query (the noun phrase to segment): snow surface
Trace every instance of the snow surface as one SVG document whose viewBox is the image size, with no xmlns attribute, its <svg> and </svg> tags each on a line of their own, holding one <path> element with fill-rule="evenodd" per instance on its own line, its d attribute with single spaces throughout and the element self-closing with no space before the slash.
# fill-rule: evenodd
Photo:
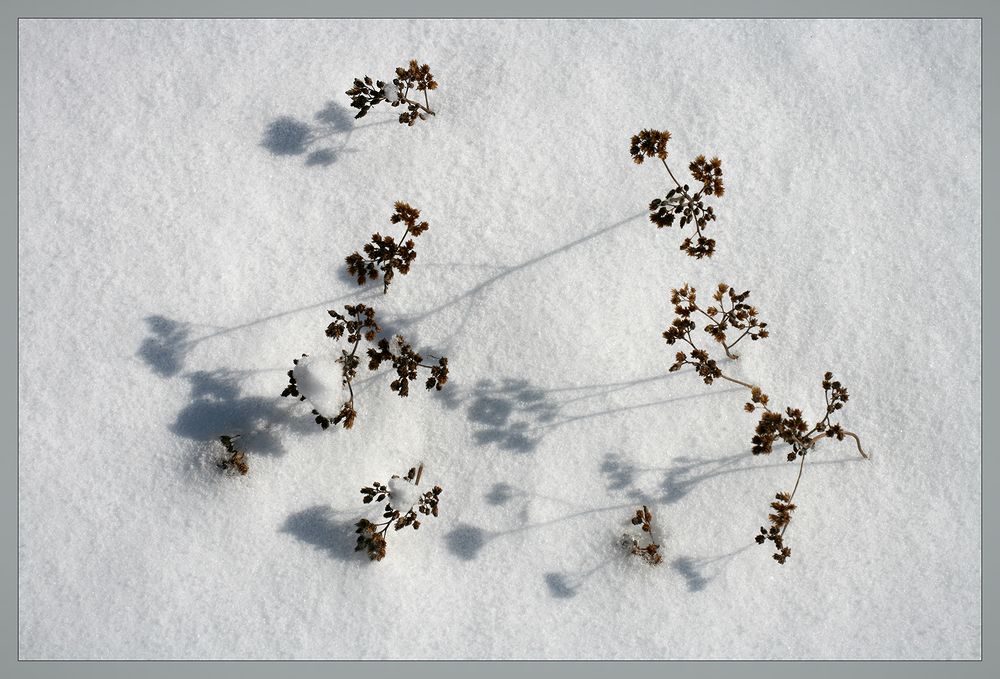
<svg viewBox="0 0 1000 679">
<path fill-rule="evenodd" d="M 972 20 L 660 21 L 221 21 L 21 20 L 19 34 L 19 653 L 22 658 L 978 658 L 981 654 L 981 403 L 980 22 Z M 707 386 L 688 371 L 667 374 L 674 353 L 659 336 L 672 317 L 668 290 L 686 282 L 707 291 L 721 280 L 746 290 L 773 332 L 723 368 L 815 418 L 822 405 L 821 375 L 831 369 L 852 393 L 842 418 L 874 454 L 862 462 L 850 442 L 824 442 L 806 467 L 788 536 L 794 555 L 782 568 L 753 539 L 775 491 L 791 489 L 796 470 L 781 453 L 757 459 L 748 450 L 756 418 L 743 412 L 744 391 L 728 382 Z M 361 301 L 377 306 L 382 327 L 404 334 L 420 352 L 449 356 L 452 380 L 440 394 L 417 388 L 405 401 L 389 391 L 390 371 L 358 376 L 356 428 L 320 431 L 301 402 L 279 398 L 293 357 L 338 355 L 339 345 L 324 336 L 329 309 Z M 676 175 L 698 153 L 722 157 L 727 189 L 708 233 L 719 241 L 714 259 L 696 261 L 677 250 L 683 234 L 648 224 L 645 206 L 668 187 L 662 167 L 630 162 L 628 137 L 645 127 L 671 130 L 670 159 Z M 372 513 L 358 489 L 424 462 L 423 484 L 443 486 L 439 517 L 389 537 L 387 558 L 376 565 L 354 552 L 353 522 Z M 360 290 L 344 273 L 343 258 L 388 224 L 395 200 L 408 200 L 430 223 L 412 270 L 382 296 L 379 283 Z M 439 115 L 408 129 L 385 104 L 355 122 L 345 91 L 360 74 L 385 79 L 412 57 L 430 64 L 440 86 L 430 98 Z M 665 563 L 653 569 L 617 545 L 636 507 L 649 504 Z M 220 474 L 218 435 L 239 433 L 251 468 L 247 477 Z"/>
</svg>

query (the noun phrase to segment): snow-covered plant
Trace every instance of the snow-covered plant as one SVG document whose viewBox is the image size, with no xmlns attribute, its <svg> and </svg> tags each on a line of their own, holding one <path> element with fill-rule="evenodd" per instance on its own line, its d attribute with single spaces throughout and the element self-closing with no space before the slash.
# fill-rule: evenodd
<svg viewBox="0 0 1000 679">
<path fill-rule="evenodd" d="M 729 359 L 737 360 L 739 356 L 730 350 L 746 336 L 755 341 L 768 337 L 767 324 L 758 320 L 756 309 L 746 303 L 750 291 L 737 294 L 728 284 L 720 283 L 713 297 L 716 303 L 706 309 L 698 304 L 695 288 L 686 285 L 672 291 L 671 301 L 676 315 L 671 326 L 662 334 L 668 345 L 687 344 L 690 352 L 678 351 L 669 370 L 673 372 L 691 364 L 707 385 L 720 378 L 749 389 L 751 399 L 744 404 L 745 411 L 753 412 L 761 408 L 761 415 L 751 441 L 753 455 L 770 454 L 778 439 L 790 445 L 787 461 L 799 460 L 798 475 L 792 493 L 778 493 L 772 507 L 777 513 L 769 516 L 772 525 L 768 531 L 762 527 L 756 541 L 762 544 L 769 539 L 776 544 L 774 558 L 782 565 L 792 551 L 783 544 L 783 536 L 795 507 L 792 501 L 801 478 L 807 453 L 822 439 L 852 437 L 862 458 L 868 459 L 857 435 L 830 420 L 834 413 L 842 409 L 849 397 L 847 389 L 827 371 L 822 379 L 826 407 L 823 417 L 810 428 L 799 408 L 771 409 L 769 397 L 760 387 L 726 375 L 707 351 L 696 343 L 693 333 L 697 327 L 694 319 L 704 317 L 707 323 L 702 330 L 722 345 Z M 732 342 L 729 333 L 735 334 L 742 331 Z"/>
<path fill-rule="evenodd" d="M 241 475 L 246 475 L 249 469 L 244 452 L 238 450 L 235 446 L 234 439 L 240 436 L 221 435 L 220 441 L 228 456 L 217 462 L 217 465 L 220 469 L 228 471 L 235 470 Z"/>
<path fill-rule="evenodd" d="M 426 221 L 418 222 L 420 211 L 404 202 L 398 200 L 394 205 L 394 212 L 390 219 L 391 224 L 403 223 L 406 229 L 398 244 L 392 236 L 383 236 L 377 232 L 371 235 L 371 242 L 364 246 L 365 257 L 356 251 L 346 258 L 348 273 L 356 278 L 359 285 L 363 285 L 369 280 L 378 280 L 380 273 L 384 282 L 383 292 L 386 293 L 396 271 L 403 275 L 409 272 L 411 264 L 416 257 L 413 239 L 406 240 L 408 236 L 418 237 L 430 227 Z"/>
<path fill-rule="evenodd" d="M 715 250 L 715 239 L 705 238 L 702 232 L 709 221 L 715 221 L 716 217 L 713 207 L 704 205 L 704 196 L 722 197 L 724 193 L 721 162 L 716 156 L 707 161 L 704 155 L 700 155 L 688 165 L 694 179 L 703 185 L 692 196 L 689 184 L 682 185 L 675 177 L 666 162 L 667 153 L 666 146 L 671 136 L 668 131 L 644 130 L 631 137 L 630 153 L 635 164 L 642 164 L 646 158 L 659 158 L 675 185 L 663 198 L 656 198 L 649 204 L 650 220 L 659 228 L 672 226 L 678 216 L 680 228 L 691 222 L 695 227 L 695 240 L 686 237 L 679 248 L 695 258 L 711 257 Z"/>
<path fill-rule="evenodd" d="M 657 565 L 661 563 L 662 557 L 659 552 L 659 545 L 652 542 L 652 523 L 653 515 L 645 504 L 641 509 L 637 509 L 631 520 L 632 526 L 640 526 L 643 533 L 646 533 L 650 541 L 644 546 L 640 545 L 640 538 L 628 533 L 622 535 L 621 544 L 632 554 L 640 557 L 651 565 Z"/>
<path fill-rule="evenodd" d="M 345 337 L 350 344 L 350 351 L 343 349 L 336 361 L 340 366 L 341 385 L 347 387 L 349 396 L 334 417 L 320 411 L 327 388 L 322 377 L 310 361 L 305 364 L 299 359 L 292 361 L 296 367 L 288 371 L 289 382 L 281 395 L 285 397 L 296 397 L 303 401 L 310 400 L 314 407 L 312 411 L 316 422 L 324 429 L 342 423 L 345 430 L 353 427 L 357 414 L 354 401 L 353 381 L 363 358 L 357 352 L 363 340 L 377 346 L 368 349 L 368 370 L 375 371 L 385 362 L 390 362 L 398 376 L 389 386 L 403 398 L 409 395 L 409 382 L 418 378 L 418 367 L 431 371 L 425 382 L 426 389 L 441 390 L 448 379 L 448 358 L 437 358 L 437 364 L 427 365 L 422 363 L 423 357 L 401 336 L 395 336 L 393 343 L 386 338 L 378 338 L 381 330 L 376 321 L 375 310 L 362 304 L 345 306 L 346 316 L 334 310 L 327 311 L 334 320 L 326 328 L 326 336 L 339 340 Z M 303 377 L 309 386 L 303 387 Z M 304 353 L 301 359 L 310 359 Z"/>
<path fill-rule="evenodd" d="M 437 115 L 430 107 L 427 92 L 436 89 L 438 85 L 426 64 L 420 66 L 416 60 L 411 60 L 407 68 L 400 67 L 396 69 L 396 77 L 389 83 L 380 80 L 374 81 L 367 75 L 362 79 L 355 79 L 353 87 L 345 93 L 352 98 L 351 106 L 359 110 L 355 118 L 362 118 L 372 107 L 387 101 L 392 107 L 405 106 L 407 110 L 399 115 L 399 122 L 412 126 L 418 119 L 426 120 L 428 115 Z M 411 90 L 422 91 L 425 100 L 423 104 L 408 98 Z"/>
<path fill-rule="evenodd" d="M 386 554 L 386 535 L 390 527 L 397 531 L 411 525 L 415 531 L 421 524 L 418 515 L 438 517 L 439 498 L 442 492 L 442 487 L 435 485 L 432 489 L 421 494 L 417 487 L 422 479 L 423 463 L 415 468 L 411 468 L 405 476 L 393 475 L 386 484 L 373 482 L 372 486 L 361 488 L 364 504 L 385 502 L 382 512 L 382 522 L 373 522 L 367 519 L 360 519 L 356 524 L 357 541 L 355 551 L 366 551 L 371 560 L 380 561 Z"/>
</svg>

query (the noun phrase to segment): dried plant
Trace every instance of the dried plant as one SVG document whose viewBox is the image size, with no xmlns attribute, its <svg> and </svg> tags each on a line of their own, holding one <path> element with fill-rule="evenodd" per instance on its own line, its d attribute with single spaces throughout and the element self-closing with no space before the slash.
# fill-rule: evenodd
<svg viewBox="0 0 1000 679">
<path fill-rule="evenodd" d="M 403 275 L 407 274 L 416 256 L 413 239 L 406 240 L 408 236 L 418 237 L 430 227 L 426 221 L 418 222 L 420 211 L 404 202 L 398 200 L 394 205 L 394 212 L 390 219 L 393 224 L 403 223 L 406 229 L 398 243 L 390 236 L 383 236 L 377 232 L 372 234 L 371 241 L 363 247 L 365 257 L 356 251 L 347 257 L 346 261 L 349 274 L 355 277 L 359 285 L 363 285 L 369 280 L 378 280 L 380 273 L 384 282 L 383 292 L 386 293 L 396 271 Z"/>
<path fill-rule="evenodd" d="M 415 468 L 411 468 L 405 476 L 393 475 L 388 483 L 373 482 L 372 486 L 361 489 L 364 504 L 385 502 L 382 513 L 383 522 L 374 522 L 361 518 L 356 524 L 357 541 L 355 551 L 366 551 L 371 560 L 380 561 L 386 556 L 386 535 L 391 525 L 396 532 L 410 525 L 415 531 L 421 524 L 418 515 L 438 517 L 439 498 L 443 489 L 436 485 L 430 490 L 414 498 L 400 497 L 404 488 L 392 482 L 395 480 L 415 486 L 419 485 L 423 469 L 423 463 Z M 396 489 L 389 487 L 395 485 Z"/>
<path fill-rule="evenodd" d="M 635 163 L 642 164 L 646 158 L 659 158 L 675 185 L 663 198 L 654 199 L 649 205 L 650 219 L 659 228 L 672 226 L 678 217 L 681 228 L 690 223 L 695 227 L 695 238 L 686 238 L 679 248 L 694 258 L 711 257 L 715 250 L 715 240 L 704 236 L 702 231 L 710 221 L 716 221 L 716 216 L 713 207 L 704 205 L 704 196 L 722 197 L 725 191 L 722 177 L 721 162 L 716 156 L 707 161 L 704 155 L 700 155 L 688 165 L 694 181 L 702 182 L 701 188 L 692 195 L 689 184 L 680 185 L 665 161 L 668 154 L 666 146 L 671 136 L 668 131 L 643 130 L 631 138 L 630 152 Z"/>
<path fill-rule="evenodd" d="M 625 532 L 622 537 L 622 545 L 632 554 L 640 557 L 651 565 L 661 564 L 662 558 L 659 552 L 659 545 L 652 542 L 652 523 L 653 515 L 645 504 L 641 509 L 637 509 L 631 520 L 632 525 L 641 526 L 641 530 L 650 536 L 650 542 L 644 546 L 640 545 L 639 539 Z"/>
<path fill-rule="evenodd" d="M 438 85 L 427 64 L 421 65 L 415 60 L 411 60 L 407 68 L 401 67 L 396 69 L 396 77 L 389 83 L 380 80 L 374 81 L 366 75 L 363 79 L 355 79 L 353 87 L 345 93 L 352 98 L 351 106 L 359 110 L 355 118 L 362 118 L 372 107 L 387 101 L 392 107 L 405 106 L 407 110 L 399 115 L 399 122 L 411 126 L 418 120 L 426 120 L 428 115 L 437 115 L 430 107 L 427 92 L 436 89 Z M 425 102 L 422 104 L 409 98 L 409 93 L 414 90 L 423 92 Z"/>
<path fill-rule="evenodd" d="M 221 469 L 227 471 L 236 471 L 241 475 L 246 475 L 249 469 L 244 452 L 238 450 L 235 446 L 234 439 L 239 438 L 239 435 L 221 435 L 220 441 L 228 456 L 217 462 L 217 466 Z"/>
<path fill-rule="evenodd" d="M 779 493 L 771 507 L 778 513 L 770 515 L 771 527 L 756 537 L 757 542 L 774 541 L 776 550 L 774 557 L 782 565 L 792 551 L 784 545 L 783 536 L 796 505 L 791 503 L 801 478 L 807 453 L 823 438 L 835 438 L 839 441 L 852 437 L 862 458 L 868 459 L 857 435 L 830 420 L 834 413 L 842 409 L 849 397 L 847 390 L 830 372 L 825 373 L 822 383 L 826 405 L 823 417 L 810 428 L 799 408 L 771 409 L 769 397 L 760 387 L 726 375 L 703 347 L 698 346 L 692 333 L 697 329 L 695 319 L 703 317 L 708 321 L 703 330 L 724 348 L 727 357 L 734 360 L 740 357 L 731 351 L 737 343 L 747 337 L 754 341 L 768 337 L 767 324 L 758 320 L 756 309 L 746 303 L 750 291 L 737 294 L 730 286 L 720 283 L 713 297 L 717 304 L 704 309 L 698 303 L 695 289 L 687 285 L 672 291 L 671 301 L 676 315 L 671 326 L 662 334 L 668 345 L 683 343 L 690 347 L 689 352 L 677 352 L 669 371 L 674 372 L 690 364 L 707 385 L 719 378 L 748 388 L 751 398 L 743 405 L 746 412 L 762 411 L 751 442 L 753 455 L 770 454 L 778 440 L 790 445 L 787 461 L 799 460 L 798 477 L 791 493 Z M 743 331 L 730 342 L 730 334 Z"/>
<path fill-rule="evenodd" d="M 326 335 L 336 340 L 346 337 L 351 346 L 349 351 L 343 348 L 337 362 L 341 364 L 342 384 L 348 388 L 349 398 L 343 404 L 338 414 L 332 417 L 322 413 L 315 407 L 312 411 L 316 422 L 324 429 L 341 423 L 346 430 L 352 428 L 357 416 L 353 386 L 361 360 L 358 350 L 363 340 L 373 344 L 378 340 L 376 347 L 368 349 L 368 370 L 375 371 L 386 361 L 390 362 L 397 373 L 397 379 L 390 384 L 390 388 L 402 397 L 409 396 L 409 382 L 418 378 L 417 368 L 425 368 L 431 372 L 425 383 L 425 388 L 440 391 L 448 379 L 448 361 L 446 357 L 437 358 L 437 364 L 426 365 L 422 363 L 423 359 L 402 336 L 396 336 L 392 344 L 387 338 L 378 338 L 381 330 L 376 321 L 375 310 L 362 304 L 345 306 L 346 316 L 333 310 L 327 311 L 334 320 L 326 328 Z M 300 392 L 294 368 L 287 373 L 289 382 L 281 395 L 285 397 L 296 397 L 303 402 L 309 397 Z M 300 360 L 296 359 L 292 362 L 297 366 Z"/>
</svg>

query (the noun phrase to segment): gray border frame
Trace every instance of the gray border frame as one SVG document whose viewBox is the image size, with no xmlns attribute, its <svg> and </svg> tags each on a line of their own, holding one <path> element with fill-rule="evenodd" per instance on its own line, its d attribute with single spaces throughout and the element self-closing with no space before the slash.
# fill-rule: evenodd
<svg viewBox="0 0 1000 679">
<path fill-rule="evenodd" d="M 495 6 L 479 6 L 460 0 L 382 1 L 377 9 L 337 0 L 162 0 L 5 0 L 0 8 L 0 49 L 3 55 L 2 89 L 13 95 L 0 110 L 4 159 L 0 189 L 8 228 L 1 230 L 3 332 L 0 336 L 5 357 L 1 373 L 7 388 L 2 415 L 6 434 L 13 439 L 18 431 L 17 306 L 18 163 L 17 158 L 18 18 L 65 17 L 186 17 L 378 18 L 395 17 L 448 18 L 696 18 L 980 18 L 982 31 L 983 109 L 982 155 L 983 225 L 997 212 L 994 188 L 997 176 L 996 138 L 986 130 L 986 111 L 996 115 L 998 95 L 994 68 L 1000 61 L 995 40 L 1000 4 L 986 0 L 842 0 L 835 5 L 789 0 L 703 0 L 696 4 L 652 0 L 540 0 L 511 0 Z M 609 662 L 487 661 L 404 662 L 314 661 L 18 661 L 17 656 L 18 477 L 17 456 L 10 455 L 4 479 L 2 536 L 9 552 L 0 562 L 0 641 L 3 651 L 0 667 L 7 677 L 119 677 L 220 676 L 247 679 L 284 674 L 327 677 L 332 673 L 381 675 L 402 672 L 423 677 L 465 677 L 472 673 L 491 677 L 525 672 L 577 677 L 604 677 L 611 669 Z M 982 552 L 983 593 L 982 608 L 983 661 L 781 661 L 778 667 L 764 661 L 629 661 L 626 672 L 676 673 L 686 676 L 739 673 L 754 679 L 777 672 L 814 677 L 854 676 L 975 677 L 1000 674 L 1000 666 L 989 642 L 995 640 L 998 587 L 996 576 L 996 532 L 997 500 L 983 493 Z M 996 364 L 987 353 L 983 358 L 983 406 L 994 412 Z M 983 312 L 982 345 L 998 337 L 995 318 Z M 996 480 L 996 463 L 982 451 L 982 479 Z M 982 253 L 995 251 L 992 231 L 982 228 Z M 1000 274 L 984 268 L 982 283 L 994 290 Z"/>
</svg>

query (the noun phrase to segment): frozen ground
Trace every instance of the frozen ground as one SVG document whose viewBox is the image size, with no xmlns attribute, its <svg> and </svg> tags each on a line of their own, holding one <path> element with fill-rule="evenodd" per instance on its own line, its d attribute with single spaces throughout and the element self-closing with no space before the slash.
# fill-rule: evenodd
<svg viewBox="0 0 1000 679">
<path fill-rule="evenodd" d="M 981 655 L 981 352 L 980 25 L 978 21 L 21 21 L 20 28 L 19 349 L 19 653 L 28 658 L 976 658 Z M 863 463 L 850 443 L 824 442 L 806 467 L 788 537 L 794 555 L 782 568 L 752 539 L 775 491 L 791 489 L 796 465 L 748 452 L 756 418 L 741 411 L 746 394 L 732 383 L 707 386 L 688 371 L 667 374 L 674 353 L 659 336 L 673 316 L 668 291 L 686 281 L 706 291 L 721 280 L 747 290 L 773 333 L 724 368 L 815 418 L 822 403 L 821 374 L 833 369 L 853 395 L 842 418 L 874 454 Z M 394 396 L 383 373 L 360 385 L 355 429 L 319 431 L 303 405 L 279 397 L 294 356 L 336 354 L 325 310 L 359 301 L 376 304 L 383 324 L 407 335 L 418 349 L 451 358 L 452 380 L 443 392 Z M 697 262 L 677 250 L 682 233 L 648 224 L 645 205 L 668 186 L 662 166 L 630 162 L 627 140 L 645 126 L 670 130 L 674 173 L 700 152 L 722 157 L 728 193 L 716 202 L 717 256 Z M 390 538 L 388 557 L 375 565 L 353 552 L 352 523 L 366 514 L 359 489 L 423 461 L 426 481 L 443 485 L 440 517 Z M 394 200 L 410 201 L 430 223 L 412 271 L 382 296 L 380 286 L 360 289 L 343 276 L 343 258 L 388 224 Z M 344 91 L 362 73 L 383 78 L 412 56 L 433 66 L 437 118 L 408 129 L 382 106 L 355 123 Z M 636 506 L 651 507 L 666 563 L 653 569 L 616 547 Z M 251 472 L 228 478 L 214 467 L 225 433 L 245 436 Z"/>
</svg>

